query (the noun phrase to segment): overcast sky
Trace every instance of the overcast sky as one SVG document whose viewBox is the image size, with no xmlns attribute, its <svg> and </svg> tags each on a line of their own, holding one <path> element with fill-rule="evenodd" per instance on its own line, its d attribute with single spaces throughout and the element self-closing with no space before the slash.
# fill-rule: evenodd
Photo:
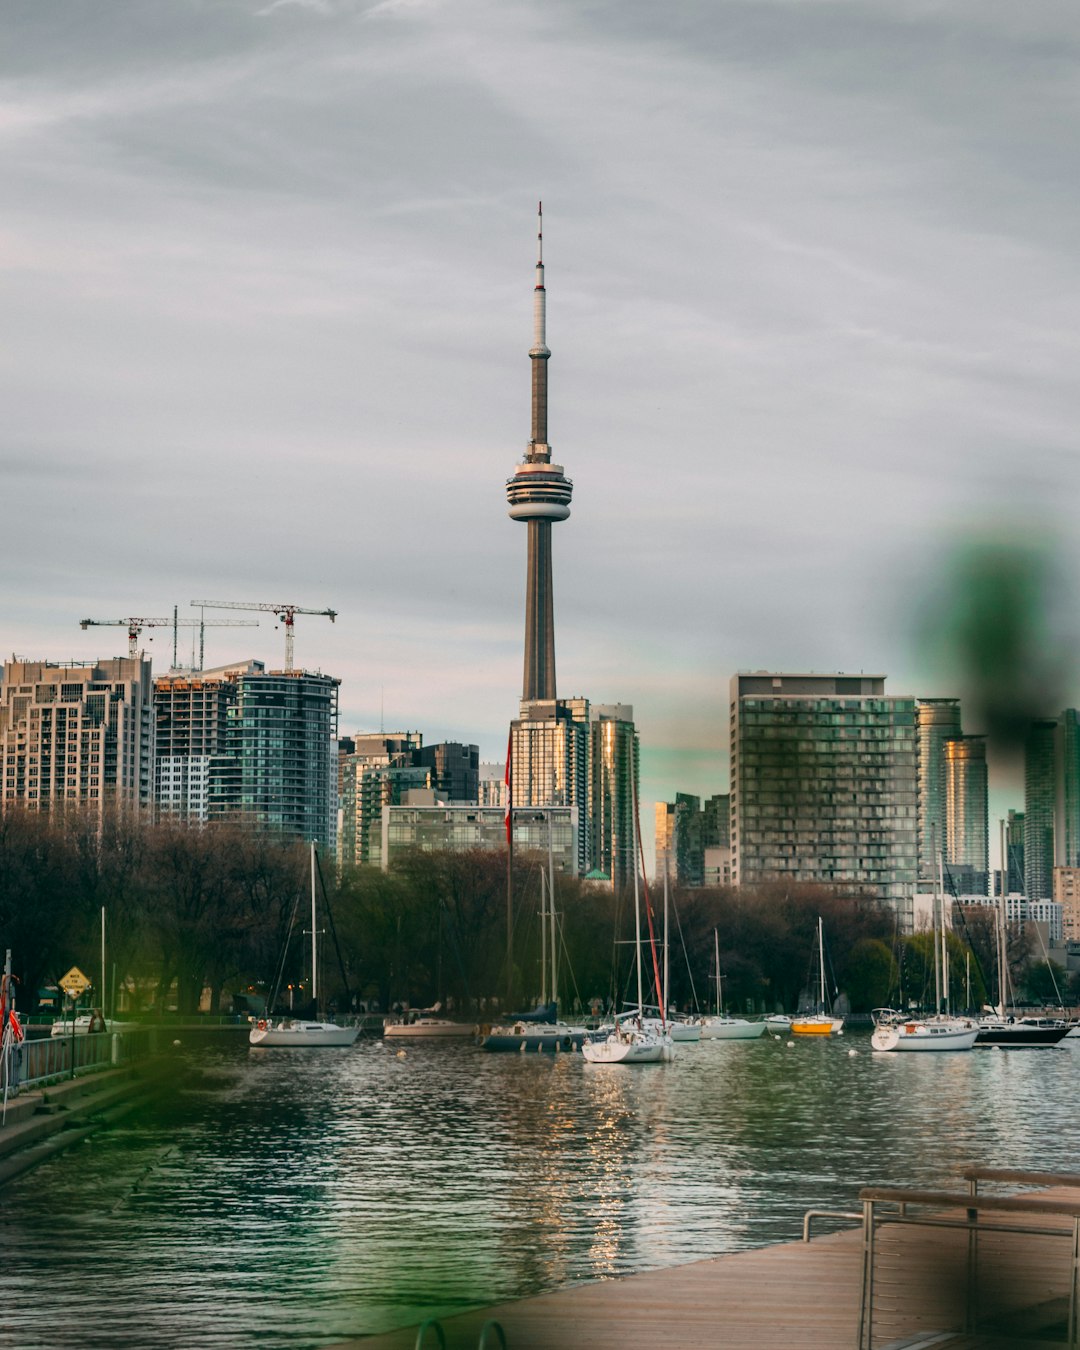
<svg viewBox="0 0 1080 1350">
<path fill-rule="evenodd" d="M 912 647 L 910 611 L 926 603 L 949 545 L 970 528 L 1063 534 L 1067 569 L 1077 505 L 1080 12 L 1072 0 L 230 0 L 12 0 L 5 12 L 0 140 L 2 304 L 2 639 L 5 652 L 57 660 L 121 654 L 122 630 L 78 630 L 78 619 L 167 614 L 195 598 L 284 602 L 340 610 L 339 620 L 297 619 L 297 663 L 341 676 L 342 731 L 406 728 L 479 743 L 483 758 L 501 758 L 521 687 L 526 530 L 507 518 L 504 485 L 527 441 L 536 199 L 544 199 L 553 448 L 575 485 L 572 517 L 554 531 L 558 692 L 634 704 L 643 745 L 643 800 L 727 789 L 727 684 L 738 668 L 884 671 L 891 693 L 949 693 Z M 207 633 L 207 665 L 251 654 L 279 666 L 284 635 L 261 629 Z M 167 667 L 172 635 L 158 630 L 147 649 Z"/>
</svg>

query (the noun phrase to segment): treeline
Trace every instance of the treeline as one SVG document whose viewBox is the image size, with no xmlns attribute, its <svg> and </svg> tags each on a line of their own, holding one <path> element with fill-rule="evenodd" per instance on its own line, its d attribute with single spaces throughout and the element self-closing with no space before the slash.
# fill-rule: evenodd
<svg viewBox="0 0 1080 1350">
<path fill-rule="evenodd" d="M 238 824 L 215 824 L 199 829 L 173 823 L 151 824 L 129 813 L 99 814 L 74 810 L 51 814 L 10 810 L 0 817 L 0 950 L 10 947 L 23 1010 L 33 1010 L 39 992 L 76 964 L 100 986 L 100 923 L 105 910 L 107 994 L 95 989 L 94 1002 L 111 1003 L 117 990 L 127 1011 L 195 1011 L 207 998 L 214 1011 L 231 1008 L 233 994 L 268 997 L 277 979 L 295 1009 L 304 1009 L 309 987 L 310 875 L 308 849 L 300 842 Z M 389 872 L 320 863 L 330 909 L 319 908 L 321 985 L 338 1012 L 353 1006 L 443 1006 L 479 1019 L 541 998 L 541 859 L 516 859 L 513 960 L 508 969 L 505 856 L 477 853 L 407 855 Z M 674 891 L 668 918 L 671 1001 L 681 1009 L 716 1006 L 715 951 L 719 947 L 722 1001 L 729 1011 L 791 1010 L 816 997 L 817 920 L 824 919 L 827 996 L 845 995 L 853 1012 L 884 1005 L 933 1004 L 933 946 L 928 933 L 897 939 L 893 912 L 873 900 L 829 888 L 773 885 L 746 891 L 719 889 Z M 562 1010 L 617 1006 L 634 995 L 633 896 L 567 878 L 556 878 L 559 990 Z M 992 914 L 970 918 L 948 942 L 953 1005 L 984 1003 L 998 988 Z M 1010 936 L 1010 985 L 1038 1001 L 1056 1002 L 1047 962 L 1035 960 L 1019 930 Z M 651 894 L 651 913 L 658 942 L 664 925 L 662 896 Z M 1070 1002 L 1078 991 L 1058 973 L 1057 986 Z M 646 958 L 646 988 L 652 988 L 651 960 Z"/>
</svg>

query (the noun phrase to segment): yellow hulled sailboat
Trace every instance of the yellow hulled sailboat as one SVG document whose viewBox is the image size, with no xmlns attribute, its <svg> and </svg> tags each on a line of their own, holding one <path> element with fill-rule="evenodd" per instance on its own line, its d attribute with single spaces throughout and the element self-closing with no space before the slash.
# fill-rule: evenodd
<svg viewBox="0 0 1080 1350">
<path fill-rule="evenodd" d="M 825 1036 L 841 1034 L 843 1025 L 843 1018 L 834 1018 L 824 1011 L 826 1007 L 826 991 L 823 940 L 823 922 L 819 915 L 818 931 L 819 999 L 819 1011 L 811 1014 L 800 1014 L 793 1017 L 790 1028 L 791 1034 L 799 1036 Z"/>
</svg>

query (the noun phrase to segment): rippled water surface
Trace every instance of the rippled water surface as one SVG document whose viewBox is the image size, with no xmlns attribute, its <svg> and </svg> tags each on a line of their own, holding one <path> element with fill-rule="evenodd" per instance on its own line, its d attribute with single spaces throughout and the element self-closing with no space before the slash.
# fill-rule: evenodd
<svg viewBox="0 0 1080 1350">
<path fill-rule="evenodd" d="M 427 1314 L 797 1237 L 807 1207 L 852 1207 L 861 1184 L 945 1182 L 965 1162 L 1071 1170 L 1080 1155 L 1080 1041 L 1049 1051 L 886 1056 L 870 1054 L 868 1036 L 851 1033 L 835 1041 L 684 1045 L 675 1064 L 630 1069 L 587 1065 L 578 1057 L 486 1055 L 470 1044 L 407 1048 L 367 1042 L 345 1051 L 251 1051 L 239 1037 L 190 1042 L 175 1053 L 194 1072 L 154 1108 L 37 1169 L 0 1192 L 3 1219 L 2 1346 L 313 1347 L 418 1320 Z"/>
</svg>

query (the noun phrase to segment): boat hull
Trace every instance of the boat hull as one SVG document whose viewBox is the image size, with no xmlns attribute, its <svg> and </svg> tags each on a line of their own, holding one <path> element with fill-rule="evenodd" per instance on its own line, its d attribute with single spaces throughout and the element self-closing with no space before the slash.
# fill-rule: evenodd
<svg viewBox="0 0 1080 1350">
<path fill-rule="evenodd" d="M 872 1049 L 882 1052 L 899 1052 L 912 1053 L 960 1051 L 972 1050 L 979 1030 L 975 1024 L 934 1024 L 916 1020 L 905 1022 L 882 1024 L 876 1027 L 871 1038 Z"/>
<path fill-rule="evenodd" d="M 287 1021 L 275 1025 L 271 1023 L 257 1023 L 249 1032 L 249 1043 L 253 1046 L 283 1048 L 340 1048 L 352 1046 L 359 1036 L 360 1027 L 344 1027 L 330 1023 Z"/>
<path fill-rule="evenodd" d="M 481 1034 L 479 1044 L 483 1050 L 498 1053 L 564 1053 L 579 1050 L 589 1038 L 589 1032 L 583 1027 L 549 1026 L 534 1024 L 519 1024 L 513 1027 L 494 1028 Z"/>
<path fill-rule="evenodd" d="M 583 1045 L 582 1053 L 587 1063 L 602 1065 L 631 1065 L 672 1062 L 676 1053 L 674 1044 L 668 1037 L 660 1037 L 633 1035 L 623 1037 L 616 1034 L 599 1041 L 588 1042 Z"/>
<path fill-rule="evenodd" d="M 1054 1025 L 1027 1024 L 1022 1021 L 1008 1023 L 980 1024 L 975 1046 L 986 1046 L 1002 1048 L 1043 1048 L 1056 1046 L 1070 1034 L 1068 1024 Z"/>
<path fill-rule="evenodd" d="M 793 1018 L 790 1027 L 791 1034 L 797 1036 L 829 1036 L 839 1034 L 842 1030 L 843 1020 L 824 1016 L 819 1017 Z"/>
<path fill-rule="evenodd" d="M 717 1018 L 719 1019 L 705 1019 L 701 1025 L 701 1036 L 703 1040 L 748 1040 L 760 1038 L 767 1030 L 765 1022 L 750 1022 L 743 1019 Z"/>
<path fill-rule="evenodd" d="M 446 1020 L 421 1020 L 410 1023 L 384 1023 L 383 1036 L 387 1039 L 455 1038 L 472 1037 L 477 1033 L 475 1024 L 456 1023 Z"/>
</svg>

